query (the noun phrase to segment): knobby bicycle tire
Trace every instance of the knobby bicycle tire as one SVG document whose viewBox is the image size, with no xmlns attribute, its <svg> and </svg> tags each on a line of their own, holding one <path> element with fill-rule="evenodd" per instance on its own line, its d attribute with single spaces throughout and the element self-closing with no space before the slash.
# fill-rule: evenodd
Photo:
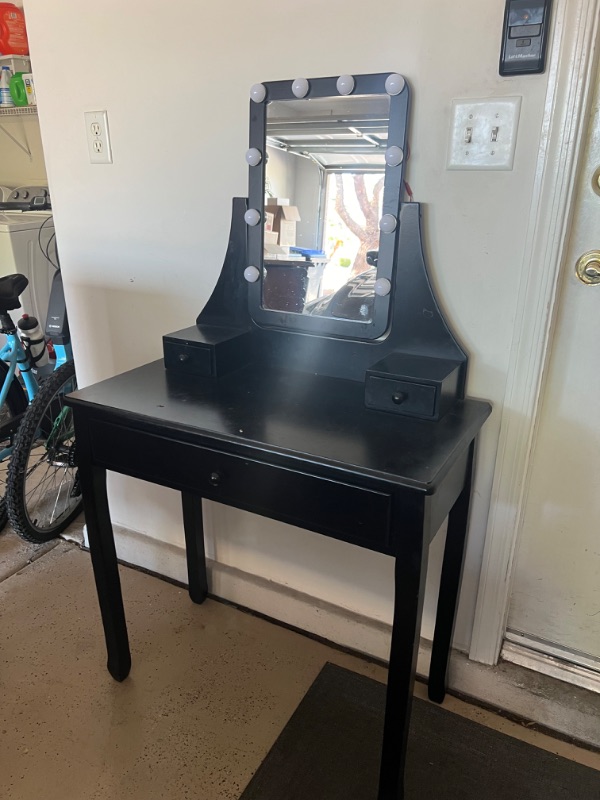
<svg viewBox="0 0 600 800">
<path fill-rule="evenodd" d="M 64 404 L 64 395 L 76 388 L 74 363 L 68 362 L 57 369 L 41 385 L 39 391 L 29 407 L 18 430 L 8 471 L 6 501 L 9 520 L 15 531 L 27 541 L 37 543 L 47 542 L 60 534 L 81 511 L 82 501 L 75 461 L 75 441 L 72 419 L 72 410 Z"/>
<path fill-rule="evenodd" d="M 0 410 L 0 452 L 11 446 L 14 438 L 14 433 L 5 433 L 1 430 L 8 421 L 24 413 L 28 404 L 26 394 L 17 379 L 13 379 L 9 388 L 6 401 Z M 7 506 L 5 499 L 6 483 L 9 457 L 0 462 L 0 532 L 4 529 L 8 520 Z M 9 368 L 5 362 L 0 361 L 0 389 L 4 384 Z"/>
</svg>

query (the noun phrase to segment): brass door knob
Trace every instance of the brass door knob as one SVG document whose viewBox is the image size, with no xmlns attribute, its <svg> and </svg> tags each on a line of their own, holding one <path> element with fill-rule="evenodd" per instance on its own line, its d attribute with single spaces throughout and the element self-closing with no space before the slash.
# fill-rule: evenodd
<svg viewBox="0 0 600 800">
<path fill-rule="evenodd" d="M 580 281 L 587 285 L 596 285 L 600 284 L 600 251 L 591 251 L 582 255 L 578 260 L 576 264 L 576 274 Z"/>
</svg>

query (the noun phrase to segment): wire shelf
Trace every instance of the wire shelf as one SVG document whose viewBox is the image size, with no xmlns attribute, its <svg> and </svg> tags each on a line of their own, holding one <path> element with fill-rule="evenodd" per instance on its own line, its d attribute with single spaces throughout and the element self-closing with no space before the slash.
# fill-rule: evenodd
<svg viewBox="0 0 600 800">
<path fill-rule="evenodd" d="M 29 115 L 37 115 L 37 106 L 24 106 L 22 107 L 12 107 L 4 108 L 0 107 L 0 117 L 22 116 Z"/>
</svg>

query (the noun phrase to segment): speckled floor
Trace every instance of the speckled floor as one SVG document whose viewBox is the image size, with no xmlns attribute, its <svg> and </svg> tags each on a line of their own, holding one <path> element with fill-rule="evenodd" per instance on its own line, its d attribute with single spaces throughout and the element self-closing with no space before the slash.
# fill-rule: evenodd
<svg viewBox="0 0 600 800">
<path fill-rule="evenodd" d="M 190 798 L 197 800 L 236 800 L 325 662 L 331 661 L 384 681 L 386 670 L 210 599 L 200 607 L 192 604 L 184 590 L 126 567 L 121 572 L 133 660 L 132 674 L 122 685 L 112 681 L 105 668 L 105 654 L 89 556 L 73 544 L 61 543 L 0 582 L 0 693 L 0 796 L 5 800 L 91 800 Z M 449 697 L 447 708 L 599 769 L 600 756 L 545 737 Z"/>
</svg>

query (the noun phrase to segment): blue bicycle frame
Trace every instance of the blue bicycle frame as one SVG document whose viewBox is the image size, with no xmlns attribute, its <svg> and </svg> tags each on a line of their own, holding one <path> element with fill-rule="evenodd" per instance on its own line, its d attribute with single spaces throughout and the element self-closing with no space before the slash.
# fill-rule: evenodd
<svg viewBox="0 0 600 800">
<path fill-rule="evenodd" d="M 55 370 L 61 366 L 68 361 L 72 361 L 73 359 L 72 348 L 70 343 L 60 345 L 55 343 L 53 346 L 56 355 Z M 1 358 L 1 352 L 0 355 Z"/>
<path fill-rule="evenodd" d="M 8 365 L 8 370 L 0 391 L 0 408 L 4 406 L 12 383 L 15 379 L 17 366 L 22 365 L 21 373 L 27 394 L 29 403 L 33 400 L 37 393 L 39 386 L 36 374 L 32 370 L 20 339 L 16 333 L 6 333 L 6 343 L 0 351 L 0 359 Z M 72 349 L 70 343 L 53 345 L 56 356 L 54 370 L 58 368 L 65 363 L 72 360 Z M 0 463 L 12 455 L 12 446 L 0 449 Z"/>
<path fill-rule="evenodd" d="M 17 364 L 24 364 L 28 363 L 24 349 L 18 336 L 16 333 L 6 333 L 6 343 L 0 351 L 0 359 L 8 364 L 8 371 L 5 376 L 0 392 L 0 408 L 4 406 L 12 383 L 15 378 Z M 36 377 L 28 367 L 26 370 L 21 372 L 25 386 L 29 402 L 34 398 L 38 388 L 38 383 Z M 12 446 L 0 449 L 0 461 L 3 461 L 12 454 Z"/>
<path fill-rule="evenodd" d="M 8 364 L 9 369 L 0 392 L 0 408 L 6 401 L 10 386 L 15 377 L 17 364 L 28 364 L 27 357 L 17 333 L 6 333 L 6 345 L 0 351 L 0 359 Z M 25 370 L 21 371 L 30 403 L 33 398 L 34 398 L 38 388 L 38 383 L 36 377 L 28 366 Z"/>
</svg>

